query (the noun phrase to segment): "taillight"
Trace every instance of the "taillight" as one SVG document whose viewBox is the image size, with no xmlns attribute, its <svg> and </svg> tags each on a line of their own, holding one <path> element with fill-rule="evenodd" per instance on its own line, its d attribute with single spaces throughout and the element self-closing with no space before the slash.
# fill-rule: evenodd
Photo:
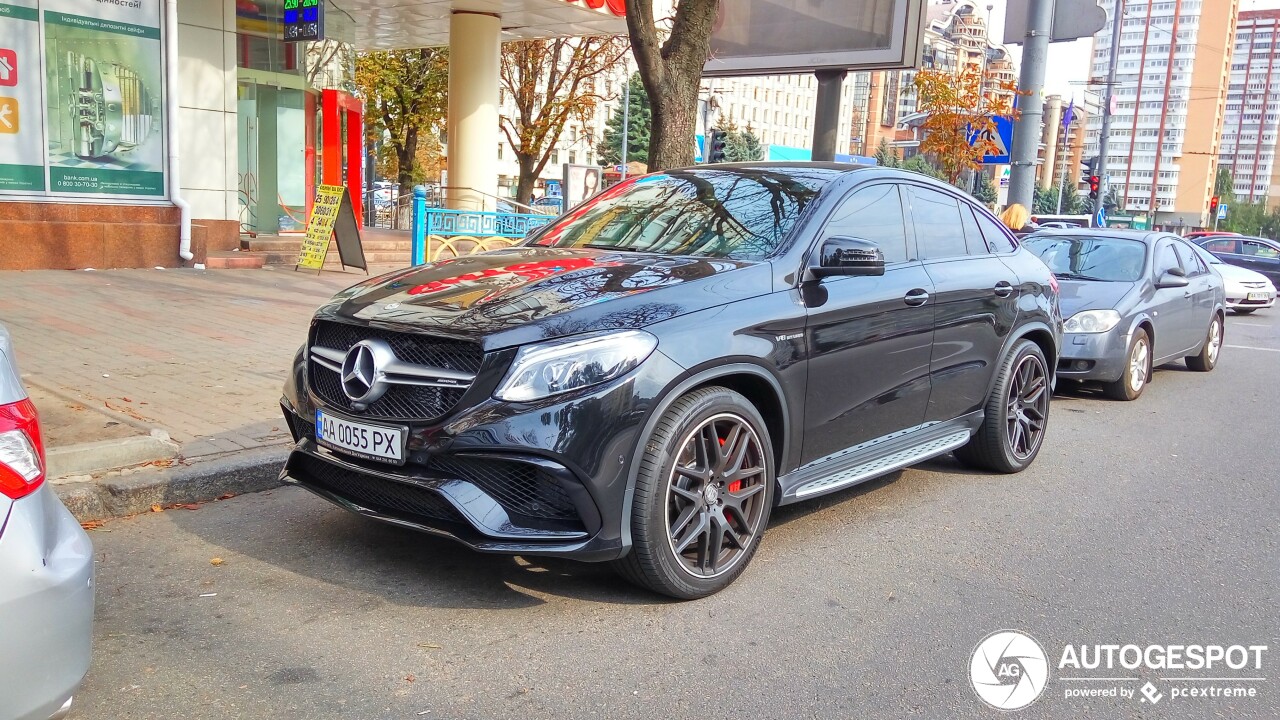
<svg viewBox="0 0 1280 720">
<path fill-rule="evenodd" d="M 36 490 L 45 479 L 45 465 L 44 450 L 40 434 L 36 409 L 28 398 L 14 403 L 0 406 L 0 493 L 15 500 L 30 494 Z"/>
</svg>

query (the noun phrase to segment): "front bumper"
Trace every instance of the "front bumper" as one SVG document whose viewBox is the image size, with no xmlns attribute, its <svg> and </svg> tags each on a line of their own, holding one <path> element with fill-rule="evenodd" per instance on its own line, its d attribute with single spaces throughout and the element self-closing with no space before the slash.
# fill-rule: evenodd
<svg viewBox="0 0 1280 720">
<path fill-rule="evenodd" d="M 92 546 L 85 532 L 58 499 L 47 484 L 31 495 L 13 503 L 7 519 L 0 517 L 0 618 L 0 710 L 0 716 L 22 720 L 47 720 L 66 705 L 89 669 L 94 605 L 94 573 Z"/>
<path fill-rule="evenodd" d="M 1129 348 L 1129 335 L 1117 327 L 1106 333 L 1068 333 L 1064 335 L 1057 373 L 1059 379 L 1111 382 L 1117 381 L 1123 376 Z"/>
<path fill-rule="evenodd" d="M 599 387 L 531 403 L 498 402 L 488 397 L 492 389 L 476 388 L 483 399 L 431 423 L 367 418 L 370 422 L 408 427 L 407 463 L 400 466 L 364 460 L 322 446 L 315 440 L 315 409 L 360 421 L 365 417 L 325 406 L 305 388 L 305 365 L 297 361 L 282 404 L 296 444 L 280 476 L 284 482 L 298 485 L 346 509 L 377 520 L 449 538 L 480 552 L 556 556 L 588 561 L 619 559 L 629 549 L 624 531 L 628 477 L 642 425 L 665 389 L 683 369 L 658 351 L 630 375 Z"/>
<path fill-rule="evenodd" d="M 1254 290 L 1246 291 L 1236 291 L 1232 290 L 1227 293 L 1225 304 L 1228 309 L 1265 309 L 1273 307 L 1275 300 L 1275 294 L 1270 292 Z M 1258 293 L 1265 292 L 1267 299 L 1263 300 L 1248 300 L 1248 293 Z"/>
</svg>

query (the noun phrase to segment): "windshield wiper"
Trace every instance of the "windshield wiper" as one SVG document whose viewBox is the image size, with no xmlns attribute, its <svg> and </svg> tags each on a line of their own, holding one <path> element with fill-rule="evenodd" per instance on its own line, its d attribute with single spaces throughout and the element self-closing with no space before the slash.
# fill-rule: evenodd
<svg viewBox="0 0 1280 720">
<path fill-rule="evenodd" d="M 601 244 L 589 243 L 580 246 L 584 248 L 595 249 L 608 251 L 629 252 L 645 252 L 638 248 Z"/>
<path fill-rule="evenodd" d="M 1055 277 L 1062 279 L 1085 281 L 1090 281 L 1107 282 L 1111 280 L 1070 272 L 1054 272 Z"/>
</svg>

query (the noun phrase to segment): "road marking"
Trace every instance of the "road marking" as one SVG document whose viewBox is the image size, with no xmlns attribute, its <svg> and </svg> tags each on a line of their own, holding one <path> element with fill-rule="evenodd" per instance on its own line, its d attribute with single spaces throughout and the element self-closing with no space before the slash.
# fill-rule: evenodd
<svg viewBox="0 0 1280 720">
<path fill-rule="evenodd" d="M 1255 323 L 1239 322 L 1238 321 L 1230 324 L 1239 326 L 1258 327 L 1268 328 L 1273 327 L 1271 325 Z"/>
<path fill-rule="evenodd" d="M 1248 346 L 1238 345 L 1225 345 L 1225 347 L 1235 349 L 1240 349 L 1264 351 L 1275 352 L 1280 352 L 1280 348 L 1265 348 Z"/>
</svg>

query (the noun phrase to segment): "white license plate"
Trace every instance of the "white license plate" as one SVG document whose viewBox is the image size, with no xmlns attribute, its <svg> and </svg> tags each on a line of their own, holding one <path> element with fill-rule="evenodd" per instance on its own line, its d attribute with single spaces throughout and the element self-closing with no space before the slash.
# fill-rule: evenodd
<svg viewBox="0 0 1280 720">
<path fill-rule="evenodd" d="M 362 458 L 397 464 L 404 464 L 405 428 L 376 425 L 353 421 L 327 414 L 321 410 L 316 410 L 316 436 L 319 443 L 336 450 Z"/>
<path fill-rule="evenodd" d="M 1247 296 L 1247 301 L 1265 301 L 1270 299 L 1269 294 L 1264 292 L 1250 292 Z"/>
</svg>

